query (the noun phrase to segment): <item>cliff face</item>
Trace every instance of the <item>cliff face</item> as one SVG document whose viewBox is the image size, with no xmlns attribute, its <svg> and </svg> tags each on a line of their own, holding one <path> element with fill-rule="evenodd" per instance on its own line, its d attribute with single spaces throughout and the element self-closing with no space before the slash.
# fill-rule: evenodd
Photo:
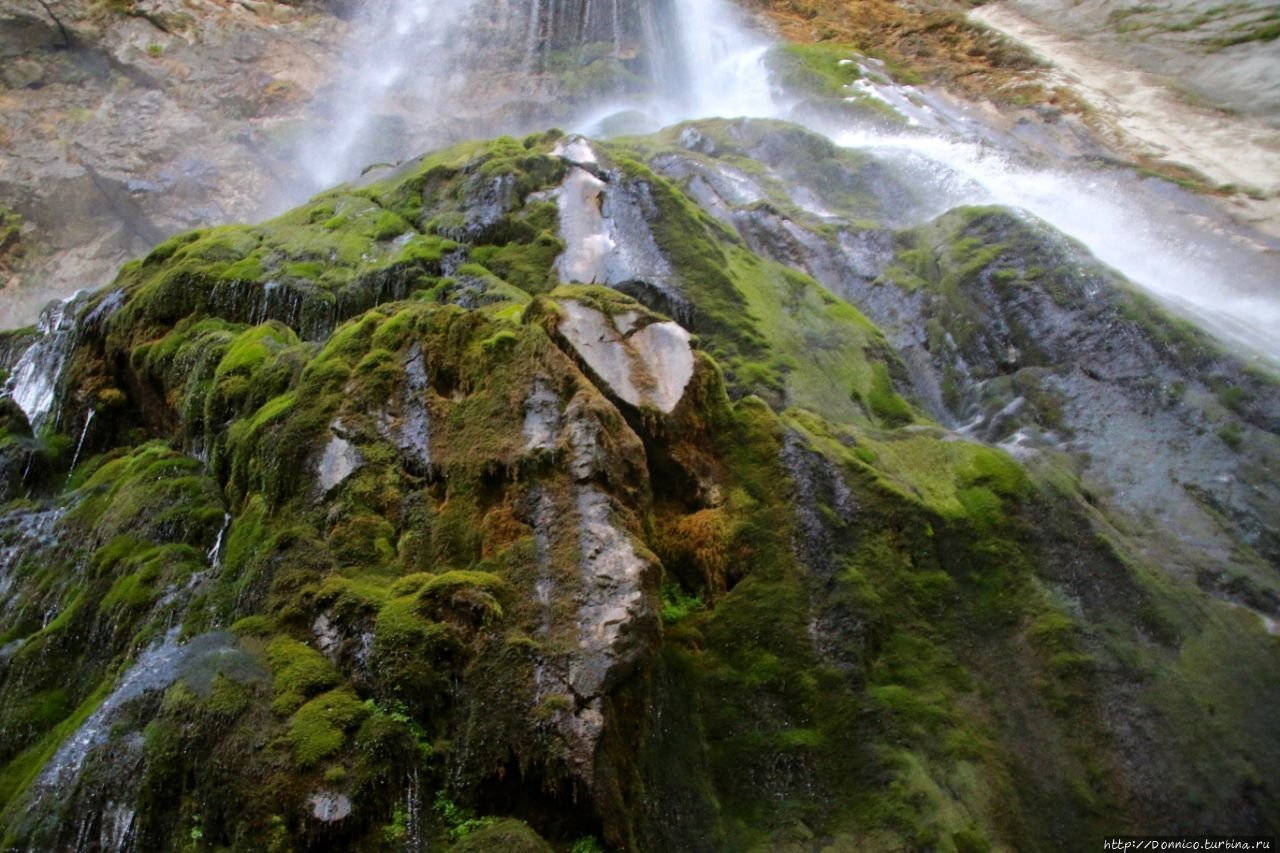
<svg viewBox="0 0 1280 853">
<path fill-rule="evenodd" d="M 23 215 L 25 257 L 12 264 L 0 296 L 0 320 L 6 327 L 30 320 L 51 292 L 61 295 L 108 282 L 123 261 L 144 252 L 165 236 L 193 227 L 254 216 L 270 202 L 279 172 L 286 170 L 287 139 L 301 109 L 334 67 L 345 25 L 322 4 L 152 0 L 5 2 L 0 5 L 0 206 Z"/>
<path fill-rule="evenodd" d="M 1275 833 L 1277 657 L 1280 426 L 1274 381 L 1242 366 L 1044 225 L 999 208 L 960 208 L 920 228 L 903 227 L 915 190 L 892 166 L 782 123 L 717 120 L 607 144 L 554 133 L 459 146 L 372 173 L 261 226 L 229 226 L 175 236 L 123 268 L 112 285 L 51 309 L 39 330 L 0 336 L 14 399 L 0 410 L 6 506 L 0 519 L 0 795 L 6 847 L 541 850 L 936 849 L 1075 848 L 1117 828 Z"/>
</svg>

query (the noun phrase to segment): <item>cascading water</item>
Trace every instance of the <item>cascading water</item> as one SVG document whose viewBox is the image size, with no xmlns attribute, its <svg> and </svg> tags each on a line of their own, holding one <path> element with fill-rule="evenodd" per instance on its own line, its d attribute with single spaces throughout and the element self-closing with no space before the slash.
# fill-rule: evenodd
<svg viewBox="0 0 1280 853">
<path fill-rule="evenodd" d="M 37 780 L 38 788 L 51 790 L 73 778 L 78 773 L 91 749 L 108 739 L 112 719 L 117 710 L 149 690 L 167 688 L 173 681 L 188 652 L 188 648 L 178 642 L 179 628 L 171 628 L 161 642 L 142 652 L 133 666 L 125 672 L 117 686 L 75 732 L 62 744 L 42 770 Z"/>
<path fill-rule="evenodd" d="M 25 557 L 55 542 L 54 531 L 65 510 L 61 508 L 34 511 L 24 508 L 0 515 L 0 612 L 4 612 L 7 602 L 6 598 L 13 581 L 13 572 Z"/>
<path fill-rule="evenodd" d="M 531 131 L 555 124 L 599 135 L 610 116 L 625 116 L 616 128 L 652 129 L 684 119 L 722 115 L 768 116 L 775 113 L 763 60 L 769 42 L 745 31 L 733 10 L 721 0 L 505 0 L 483 4 L 470 0 L 447 4 L 420 0 L 388 0 L 369 5 L 356 23 L 345 71 L 319 99 L 310 130 L 299 145 L 300 191 L 304 195 L 356 176 L 369 163 L 401 159 L 436 145 L 478 136 Z"/>
<path fill-rule="evenodd" d="M 22 408 L 33 428 L 38 429 L 49 415 L 53 406 L 56 388 L 63 364 L 74 343 L 76 319 L 81 305 L 82 292 L 51 304 L 42 311 L 37 330 L 40 336 L 25 351 L 14 366 L 4 390 Z"/>
<path fill-rule="evenodd" d="M 448 4 L 417 0 L 387 0 L 370 6 L 357 24 L 348 73 L 337 81 L 301 150 L 306 193 L 355 176 L 361 167 L 378 160 L 395 160 L 462 137 L 530 131 L 554 124 L 594 136 L 652 130 L 681 120 L 737 116 L 798 118 L 776 93 L 763 61 L 772 44 L 746 26 L 736 9 L 722 0 L 507 0 L 483 5 L 471 0 Z M 866 150 L 912 173 L 935 203 L 930 216 L 959 204 L 1002 204 L 1026 210 L 1085 244 L 1096 256 L 1224 340 L 1268 361 L 1280 364 L 1280 345 L 1272 332 L 1280 323 L 1280 303 L 1274 290 L 1280 271 L 1274 252 L 1260 251 L 1229 231 L 1225 216 L 1202 201 L 1121 171 L 1020 165 L 1020 147 L 968 119 L 957 120 L 910 88 L 869 83 L 867 74 L 850 95 L 876 97 L 905 115 L 916 132 L 888 135 L 855 125 L 815 127 L 842 145 Z"/>
<path fill-rule="evenodd" d="M 1095 256 L 1158 298 L 1176 312 L 1193 319 L 1221 339 L 1266 360 L 1280 365 L 1280 346 L 1273 331 L 1280 326 L 1280 304 L 1274 287 L 1280 280 L 1280 264 L 1274 252 L 1260 252 L 1256 246 L 1240 241 L 1232 231 L 1207 226 L 1215 212 L 1201 199 L 1158 182 L 1142 181 L 1122 170 L 1086 171 L 1023 166 L 1010 151 L 934 133 L 890 134 L 852 130 L 834 134 L 836 143 L 875 154 L 909 172 L 931 205 L 922 210 L 922 220 L 963 204 L 998 204 L 1025 210 L 1085 244 Z"/>
</svg>

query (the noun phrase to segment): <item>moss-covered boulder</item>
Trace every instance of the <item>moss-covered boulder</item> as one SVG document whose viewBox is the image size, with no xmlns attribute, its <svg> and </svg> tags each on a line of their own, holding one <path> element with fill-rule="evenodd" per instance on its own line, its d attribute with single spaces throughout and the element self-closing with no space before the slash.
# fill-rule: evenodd
<svg viewBox="0 0 1280 853">
<path fill-rule="evenodd" d="M 1064 262 L 1078 251 L 1003 210 L 957 211 L 923 228 L 898 230 L 893 205 L 911 195 L 883 165 L 776 122 L 712 122 L 605 145 L 553 133 L 460 146 L 367 175 L 269 223 L 198 231 L 166 241 L 99 292 L 67 306 L 69 329 L 25 334 L 11 363 L 45 345 L 51 406 L 41 420 L 0 401 L 0 464 L 7 473 L 0 527 L 0 817 L 6 847 L 479 850 L 1048 849 L 1076 846 L 1121 826 L 1164 831 L 1274 832 L 1276 743 L 1268 717 L 1279 695 L 1269 495 L 1221 501 L 1221 489 L 1189 475 L 1184 489 L 1220 524 L 1207 546 L 1166 533 L 1180 518 L 1142 518 L 1085 456 L 1106 449 L 1080 412 L 1091 322 L 1124 329 L 1125 353 L 1152 353 L 1203 414 L 1232 413 L 1235 440 L 1176 431 L 1137 401 L 1138 378 L 1102 380 L 1111 417 L 1158 418 L 1165 443 L 1218 441 L 1242 466 L 1266 462 L 1277 438 L 1269 382 L 1145 305 L 1114 277 Z M 1005 426 L 958 431 L 960 417 L 1009 402 Z M 1010 443 L 1014 420 L 1065 440 Z"/>
</svg>

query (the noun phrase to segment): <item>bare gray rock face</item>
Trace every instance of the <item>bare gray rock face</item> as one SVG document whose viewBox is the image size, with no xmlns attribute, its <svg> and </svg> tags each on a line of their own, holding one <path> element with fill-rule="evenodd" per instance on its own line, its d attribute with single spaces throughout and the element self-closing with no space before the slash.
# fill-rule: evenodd
<svg viewBox="0 0 1280 853">
<path fill-rule="evenodd" d="M 410 459 L 423 468 L 430 466 L 430 414 L 426 404 L 429 387 L 426 364 L 420 346 L 415 343 L 406 355 L 404 360 L 405 382 L 400 394 L 398 406 L 393 406 L 390 411 L 379 412 L 375 420 L 379 434 L 391 441 Z"/>
<path fill-rule="evenodd" d="M 628 535 L 614 526 L 610 518 L 610 503 L 607 496 L 590 485 L 578 490 L 577 503 L 581 557 L 582 602 L 578 611 L 579 644 L 581 653 L 571 669 L 570 680 L 575 693 L 582 697 L 595 697 L 600 694 L 611 672 L 627 654 L 626 627 L 645 611 L 642 582 L 647 565 L 636 553 Z"/>
<path fill-rule="evenodd" d="M 1269 0 L 1244 0 L 1227 4 L 1213 4 L 1190 0 L 1166 0 L 1160 3 L 1119 4 L 1108 0 L 1086 0 L 1065 4 L 1051 0 L 1012 0 L 1007 4 L 1044 27 L 1082 39 L 1103 56 L 1178 81 L 1179 86 L 1214 105 L 1256 117 L 1274 127 L 1280 127 L 1280 43 L 1267 35 L 1269 22 L 1273 27 L 1275 4 Z"/>
<path fill-rule="evenodd" d="M 334 434 L 326 446 L 317 467 L 317 477 L 321 492 L 326 494 L 344 481 L 363 464 L 363 459 L 358 448 L 341 436 Z"/>
<path fill-rule="evenodd" d="M 560 430 L 562 419 L 558 398 L 547 380 L 540 378 L 535 381 L 534 386 L 525 401 L 525 418 L 523 426 L 523 433 L 526 439 L 526 450 L 542 450 L 554 447 L 557 435 Z"/>
<path fill-rule="evenodd" d="M 313 793 L 308 799 L 308 804 L 311 810 L 312 817 L 324 823 L 331 823 L 343 820 L 352 813 L 352 803 L 347 795 L 324 790 Z"/>
<path fill-rule="evenodd" d="M 689 333 L 679 325 L 670 321 L 651 323 L 633 332 L 636 318 L 628 312 L 612 318 L 577 301 L 566 300 L 561 303 L 566 315 L 559 329 L 585 363 L 617 397 L 634 406 L 651 406 L 669 415 L 679 403 L 693 371 L 693 357 Z"/>
<path fill-rule="evenodd" d="M 574 163 L 560 188 L 553 193 L 558 205 L 560 233 L 566 245 L 565 251 L 557 260 L 556 269 L 562 281 L 614 285 L 620 285 L 639 280 L 665 291 L 674 288 L 674 275 L 669 263 L 657 246 L 648 222 L 653 212 L 648 187 L 641 182 L 628 182 L 617 176 L 597 172 L 595 155 L 587 141 L 573 136 L 558 152 Z"/>
<path fill-rule="evenodd" d="M 291 176 L 289 129 L 317 88 L 326 82 L 347 26 L 321 5 L 159 0 L 133 3 L 129 12 L 86 0 L 61 0 L 48 4 L 53 16 L 31 0 L 0 0 L 0 203 L 25 217 L 24 243 L 33 248 L 0 294 L 0 326 L 28 323 L 46 300 L 105 283 L 124 260 L 142 254 L 167 235 L 199 226 L 258 217 L 279 202 Z"/>
</svg>

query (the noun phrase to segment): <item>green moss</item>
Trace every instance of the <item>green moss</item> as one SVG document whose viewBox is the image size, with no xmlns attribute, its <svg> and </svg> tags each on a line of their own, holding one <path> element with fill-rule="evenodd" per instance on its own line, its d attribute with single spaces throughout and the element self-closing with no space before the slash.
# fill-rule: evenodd
<svg viewBox="0 0 1280 853">
<path fill-rule="evenodd" d="M 368 714 L 368 710 L 351 689 L 343 687 L 319 695 L 302 705 L 294 714 L 290 722 L 289 737 L 293 747 L 296 760 L 301 767 L 310 767 L 341 749 L 347 741 L 349 735 Z"/>
<path fill-rule="evenodd" d="M 500 601 L 510 596 L 510 586 L 501 578 L 488 572 L 455 570 L 446 572 L 429 580 L 417 594 L 417 599 L 424 612 L 435 614 L 462 613 L 484 624 L 501 619 L 504 612 Z"/>
<path fill-rule="evenodd" d="M 1238 422 L 1232 421 L 1220 429 L 1217 434 L 1224 443 L 1233 450 L 1238 451 L 1243 447 L 1243 430 L 1241 426 Z"/>
<path fill-rule="evenodd" d="M 276 633 L 277 627 L 270 617 L 259 614 L 255 614 L 236 621 L 231 627 L 231 631 L 239 636 L 262 637 L 267 637 Z"/>
<path fill-rule="evenodd" d="M 275 695 L 271 708 L 278 714 L 290 714 L 318 692 L 336 686 L 340 681 L 339 675 L 332 665 L 318 652 L 302 643 L 287 637 L 277 637 L 267 645 L 266 654 L 273 676 L 273 690 Z"/>
<path fill-rule="evenodd" d="M 499 276 L 523 290 L 532 293 L 546 292 L 555 286 L 555 277 L 551 266 L 564 249 L 563 242 L 549 232 L 545 232 L 532 244 L 510 244 L 500 247 L 481 247 L 472 253 L 472 257 Z"/>
<path fill-rule="evenodd" d="M 679 623 L 691 615 L 703 609 L 705 605 L 701 597 L 683 593 L 677 585 L 668 584 L 663 586 L 661 594 L 662 600 L 662 608 L 660 612 L 660 617 L 665 624 L 672 625 Z"/>
<path fill-rule="evenodd" d="M 895 393 L 887 368 L 882 362 L 872 366 L 871 382 L 866 399 L 872 413 L 883 424 L 889 426 L 898 426 L 910 423 L 913 419 L 913 414 L 908 404 Z"/>
<path fill-rule="evenodd" d="M 1135 559 L 1056 456 L 1033 479 L 1012 457 L 933 427 L 897 393 L 907 375 L 883 336 L 859 312 L 798 272 L 764 260 L 640 161 L 670 152 L 685 128 L 600 147 L 614 183 L 651 195 L 653 235 L 675 270 L 669 291 L 555 285 L 556 206 L 540 193 L 564 177 L 552 135 L 463 145 L 390 170 L 381 183 L 338 189 L 263 227 L 212 229 L 174 239 L 122 273 L 126 306 L 80 340 L 68 383 L 103 404 L 92 454 L 59 493 L 69 504 L 56 549 L 31 554 L 15 575 L 17 625 L 8 631 L 0 727 L 7 733 L 0 787 L 11 804 L 92 706 L 85 694 L 182 616 L 185 636 L 230 624 L 240 646 L 227 660 L 265 659 L 271 682 L 211 663 L 118 723 L 145 730 L 139 846 L 285 847 L 291 837 L 358 847 L 401 844 L 408 832 L 408 791 L 444 791 L 427 830 L 464 848 L 548 848 L 514 813 L 549 831 L 558 847 L 595 831 L 620 848 L 786 849 L 813 845 L 973 850 L 1098 836 L 1102 817 L 1123 816 L 1121 775 L 1090 751 L 1103 739 L 1103 678 L 1142 684 L 1156 699 L 1150 723 L 1200 774 L 1177 790 L 1223 811 L 1238 781 L 1266 778 L 1274 651 L 1255 613 L 1213 604 Z M 628 667 L 611 673 L 589 792 L 570 756 L 583 701 L 545 680 L 580 663 L 583 539 L 572 523 L 576 482 L 565 461 L 583 430 L 596 432 L 603 462 L 592 486 L 607 491 L 638 554 L 656 557 L 641 594 L 659 616 L 623 628 Z M 1054 263 L 1023 263 L 1028 232 L 1002 210 L 963 210 L 905 236 L 891 276 L 936 309 L 930 343 L 981 341 L 983 312 L 972 294 L 1043 286 L 1059 307 L 1083 304 L 1075 272 Z M 697 369 L 677 417 L 623 416 L 582 375 L 554 339 L 558 299 L 657 318 L 669 314 L 698 333 Z M 836 209 L 880 212 L 859 161 L 809 133 L 772 123 L 699 122 L 717 154 L 681 154 L 748 170 L 770 194 L 794 180 Z M 533 389 L 547 389 L 566 418 L 566 446 L 530 450 L 524 421 Z M 320 783 L 348 792 L 356 820 L 314 835 L 301 803 Z M 358 447 L 362 464 L 326 496 L 315 485 L 316 461 L 334 434 Z M 1265 394 L 1261 378 L 1213 384 L 1222 405 L 1249 424 Z M 1047 364 L 1001 379 L 1052 421 Z M 400 445 L 410 410 L 429 421 L 429 453 Z M 306 643 L 323 615 L 336 642 L 328 658 Z M 473 202 L 497 196 L 510 210 L 478 219 Z M 773 146 L 789 155 L 766 167 L 746 154 Z M 1172 324 L 1162 346 L 1194 345 Z M 223 533 L 218 570 L 210 571 L 210 545 Z M 428 388 L 409 382 L 420 355 Z M 1197 779 L 1229 778 L 1220 795 Z"/>
<path fill-rule="evenodd" d="M 23 217 L 5 205 L 0 205 L 0 256 L 19 257 L 24 254 L 21 242 L 21 231 L 23 223 Z"/>
<path fill-rule="evenodd" d="M 738 250 L 729 250 L 729 267 L 744 298 L 749 316 L 761 318 L 758 327 L 772 354 L 768 363 L 728 358 L 725 375 L 731 386 L 738 385 L 765 398 L 811 409 L 838 420 L 864 421 L 867 415 L 850 394 L 851 389 L 858 397 L 869 396 L 877 375 L 871 367 L 874 362 L 891 357 L 889 348 L 871 324 L 855 308 L 831 296 L 810 278 Z"/>
<path fill-rule="evenodd" d="M 855 46 L 826 42 L 811 44 L 792 43 L 780 45 L 770 52 L 766 60 L 771 70 L 788 90 L 815 98 L 827 103 L 845 113 L 865 118 L 869 117 L 905 124 L 904 117 L 882 100 L 857 89 L 852 85 L 864 78 L 857 61 L 862 56 Z"/>
<path fill-rule="evenodd" d="M 857 55 L 856 49 L 851 46 L 826 42 L 815 44 L 785 44 L 774 53 L 774 65 L 783 68 L 783 81 L 788 87 L 829 97 L 843 97 L 846 93 L 846 87 L 860 79 L 863 75 L 852 58 Z"/>
<path fill-rule="evenodd" d="M 115 573 L 118 577 L 101 601 L 100 608 L 107 610 L 118 608 L 139 609 L 149 607 L 165 589 L 183 582 L 190 576 L 204 567 L 204 554 L 188 545 L 165 545 L 149 547 L 144 543 L 123 535 L 115 539 L 95 555 L 97 571 Z"/>
<path fill-rule="evenodd" d="M 514 853 L 550 853 L 554 849 L 526 824 L 517 820 L 503 819 L 489 821 L 468 831 L 454 844 L 448 849 L 456 853 L 482 853 L 495 850 L 510 851 Z"/>
</svg>

